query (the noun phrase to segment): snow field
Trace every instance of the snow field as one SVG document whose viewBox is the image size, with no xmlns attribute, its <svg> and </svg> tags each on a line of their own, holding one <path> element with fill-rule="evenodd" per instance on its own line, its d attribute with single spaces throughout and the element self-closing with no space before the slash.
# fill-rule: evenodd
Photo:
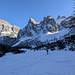
<svg viewBox="0 0 75 75">
<path fill-rule="evenodd" d="M 46 51 L 44 50 L 38 51 L 34 51 L 36 52 L 28 50 L 25 54 L 14 54 L 8 53 L 3 57 L 0 58 L 0 75 L 75 75 L 75 52 L 69 51 L 49 51 L 49 53 L 50 54 L 46 55 Z"/>
</svg>

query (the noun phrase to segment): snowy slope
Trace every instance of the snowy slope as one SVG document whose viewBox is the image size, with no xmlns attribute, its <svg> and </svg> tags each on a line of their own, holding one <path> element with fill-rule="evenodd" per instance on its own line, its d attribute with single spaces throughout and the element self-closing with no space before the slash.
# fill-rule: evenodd
<svg viewBox="0 0 75 75">
<path fill-rule="evenodd" d="M 46 55 L 46 51 L 42 50 L 44 51 L 38 51 L 32 52 L 34 51 L 28 51 L 24 54 L 19 54 L 15 55 L 10 53 L 6 54 L 4 57 L 0 58 L 0 75 L 75 75 L 75 52 L 67 51 L 55 51 L 51 52 L 51 50 L 48 55 Z"/>
<path fill-rule="evenodd" d="M 40 39 L 43 43 L 44 42 L 48 40 L 53 40 L 55 38 L 59 40 L 60 38 L 61 37 L 62 37 L 67 34 L 68 34 L 69 30 L 68 27 L 67 29 L 63 29 L 59 31 L 53 33 L 49 33 L 49 31 L 47 34 L 41 35 Z"/>
<path fill-rule="evenodd" d="M 60 17 L 60 15 L 55 21 L 52 17 L 51 19 L 50 16 L 48 16 L 44 18 L 43 22 L 39 22 L 41 23 L 39 25 L 35 25 L 34 21 L 35 23 L 35 19 L 33 22 L 33 20 L 27 23 L 29 24 L 20 32 L 21 37 L 20 35 L 20 39 L 18 39 L 17 43 L 12 46 L 17 46 L 17 45 L 21 46 L 24 45 L 22 46 L 26 45 L 24 44 L 32 46 L 35 45 L 35 41 L 37 44 L 38 40 L 40 43 L 49 42 L 51 42 L 53 39 L 53 41 L 58 40 L 61 38 L 63 38 L 63 36 L 70 34 L 74 34 L 74 30 L 75 28 L 73 27 L 75 22 L 74 23 L 75 17 L 71 16 L 70 15 L 67 19 L 65 16 Z M 28 36 L 28 35 L 32 35 L 33 36 Z M 29 42 L 26 42 L 27 41 Z"/>
<path fill-rule="evenodd" d="M 59 14 L 56 20 L 56 22 L 59 26 L 61 22 L 67 18 L 65 16 L 61 16 Z"/>
<path fill-rule="evenodd" d="M 56 22 L 59 26 L 60 24 L 64 19 L 65 18 L 63 18 L 59 19 L 56 19 Z"/>
<path fill-rule="evenodd" d="M 42 42 L 51 41 L 49 40 L 54 40 L 54 38 L 58 39 L 59 41 L 60 37 L 62 37 L 67 34 L 68 34 L 69 30 L 68 28 L 65 28 L 61 30 L 53 33 L 49 32 L 45 33 L 47 34 L 40 33 L 39 35 L 35 35 L 31 37 L 22 37 L 18 40 L 20 41 L 18 42 L 14 45 L 12 46 L 16 46 L 20 44 L 20 43 L 25 41 L 26 40 L 31 39 L 29 40 L 34 40 L 34 42 L 37 37 L 39 41 L 40 40 Z"/>
</svg>

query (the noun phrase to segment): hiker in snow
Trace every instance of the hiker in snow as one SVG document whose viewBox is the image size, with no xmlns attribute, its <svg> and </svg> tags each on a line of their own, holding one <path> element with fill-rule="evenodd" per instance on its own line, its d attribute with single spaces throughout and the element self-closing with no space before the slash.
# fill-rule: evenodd
<svg viewBox="0 0 75 75">
<path fill-rule="evenodd" d="M 48 49 L 46 50 L 47 52 L 47 56 L 48 54 Z"/>
</svg>

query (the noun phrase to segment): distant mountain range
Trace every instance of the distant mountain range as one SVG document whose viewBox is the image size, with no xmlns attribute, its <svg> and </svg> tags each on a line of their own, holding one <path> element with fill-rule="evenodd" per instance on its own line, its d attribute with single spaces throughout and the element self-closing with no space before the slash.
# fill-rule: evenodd
<svg viewBox="0 0 75 75">
<path fill-rule="evenodd" d="M 70 16 L 66 18 L 65 16 L 58 16 L 57 19 L 52 18 L 51 16 L 46 16 L 48 17 L 44 17 L 42 21 L 38 22 L 34 19 L 32 18 L 30 18 L 27 25 L 22 29 L 21 29 L 17 26 L 15 25 L 13 26 L 8 22 L 4 20 L 0 20 L 0 44 L 4 44 L 9 45 L 15 47 L 13 46 L 17 46 L 21 48 L 29 48 L 27 47 L 32 48 L 37 48 L 37 47 L 46 45 L 50 44 L 54 42 L 57 42 L 59 40 L 63 40 L 63 42 L 65 38 L 70 38 L 72 35 L 74 38 L 75 32 L 75 18 L 74 16 Z"/>
</svg>

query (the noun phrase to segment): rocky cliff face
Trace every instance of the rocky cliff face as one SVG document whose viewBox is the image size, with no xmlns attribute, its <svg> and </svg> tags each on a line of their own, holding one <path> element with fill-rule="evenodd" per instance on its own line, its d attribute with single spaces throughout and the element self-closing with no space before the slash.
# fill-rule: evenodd
<svg viewBox="0 0 75 75">
<path fill-rule="evenodd" d="M 0 19 L 0 44 L 2 44 L 13 45 L 17 38 L 18 33 L 20 29 L 19 27 L 15 25 L 13 26 L 8 22 L 4 20 Z"/>
<path fill-rule="evenodd" d="M 75 17 L 73 16 L 69 16 L 69 17 L 63 20 L 63 21 L 59 24 L 65 28 L 68 28 L 74 25 L 75 25 Z"/>
<path fill-rule="evenodd" d="M 20 31 L 18 36 L 19 38 L 18 42 L 19 40 L 19 42 L 14 45 L 25 46 L 29 46 L 27 45 L 32 46 L 36 46 L 37 44 L 37 46 L 41 44 L 42 43 L 43 44 L 44 43 L 51 42 L 51 39 L 53 41 L 55 39 L 59 40 L 60 38 L 65 39 L 63 37 L 67 36 L 68 37 L 71 35 L 75 35 L 75 17 L 74 16 L 70 16 L 67 18 L 64 16 L 60 16 L 62 17 L 58 16 L 56 20 L 50 16 L 47 16 L 46 18 L 45 16 L 41 22 L 38 22 L 32 18 L 30 18 L 26 27 L 21 30 Z"/>
<path fill-rule="evenodd" d="M 13 27 L 9 22 L 8 22 L 4 20 L 1 20 L 0 18 L 0 36 L 7 36 L 11 37 L 16 38 L 20 29 L 19 27 L 14 25 Z"/>
<path fill-rule="evenodd" d="M 61 37 L 65 36 L 66 35 L 71 35 L 71 34 L 75 35 L 75 18 L 74 16 L 70 16 L 67 18 L 64 16 L 58 16 L 56 20 L 50 16 L 46 16 L 48 17 L 44 17 L 42 21 L 38 22 L 32 18 L 29 19 L 28 23 L 24 28 L 20 30 L 20 28 L 14 25 L 13 27 L 9 22 L 8 22 L 4 20 L 0 20 L 0 43 L 5 44 L 7 44 L 12 45 L 16 43 L 16 45 L 20 45 L 24 46 L 27 45 L 25 46 L 32 45 L 39 45 L 44 42 L 46 43 L 47 42 L 51 40 L 58 39 Z M 17 36 L 18 34 L 18 38 Z M 14 39 L 15 38 L 17 39 Z"/>
<path fill-rule="evenodd" d="M 24 36 L 32 36 L 36 34 L 39 35 L 37 34 L 43 33 L 44 34 L 48 32 L 53 32 L 51 33 L 58 31 L 58 25 L 57 25 L 55 20 L 50 16 L 46 16 L 48 17 L 44 17 L 42 21 L 40 22 L 35 21 L 33 18 L 30 18 L 27 25 L 24 29 L 20 30 L 19 35 L 19 37 Z"/>
</svg>

